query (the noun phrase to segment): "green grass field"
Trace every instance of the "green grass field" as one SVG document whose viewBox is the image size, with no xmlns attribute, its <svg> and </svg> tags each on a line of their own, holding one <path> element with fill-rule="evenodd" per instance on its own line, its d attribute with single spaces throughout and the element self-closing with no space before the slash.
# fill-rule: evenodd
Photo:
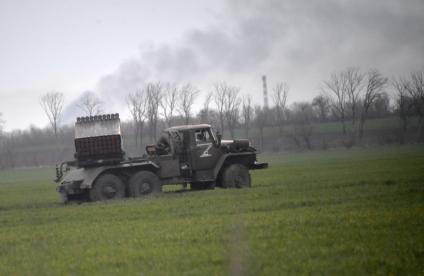
<svg viewBox="0 0 424 276">
<path fill-rule="evenodd" d="M 59 201 L 52 179 L 55 172 L 51 169 L 30 169 L 0 172 L 0 275 L 60 275 L 64 274 L 85 275 L 97 274 L 178 275 L 217 275 L 346 274 L 424 274 L 424 145 L 297 153 L 264 156 L 270 163 L 270 169 L 252 172 L 253 185 L 251 189 L 237 190 L 217 189 L 213 191 L 183 192 L 168 191 L 155 198 L 125 200 L 121 201 L 63 205 Z"/>
</svg>

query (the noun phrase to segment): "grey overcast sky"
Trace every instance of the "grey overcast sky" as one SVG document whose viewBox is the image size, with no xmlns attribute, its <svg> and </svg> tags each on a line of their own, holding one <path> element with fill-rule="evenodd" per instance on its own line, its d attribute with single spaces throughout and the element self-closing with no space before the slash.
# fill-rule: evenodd
<svg viewBox="0 0 424 276">
<path fill-rule="evenodd" d="M 290 85 L 289 101 L 310 99 L 319 92 L 319 83 L 333 72 L 356 65 L 363 69 L 378 68 L 388 77 L 424 69 L 424 0 L 323 0 L 319 1 L 251 0 L 206 1 L 200 0 L 169 1 L 89 0 L 60 1 L 56 0 L 0 0 L 0 110 L 7 130 L 27 127 L 31 124 L 43 127 L 48 123 L 38 101 L 44 92 L 55 90 L 65 93 L 65 123 L 79 115 L 74 105 L 83 91 L 93 90 L 106 101 L 105 111 L 125 113 L 125 96 L 148 81 L 191 82 L 203 92 L 209 92 L 215 82 L 223 80 L 241 87 L 243 93 L 253 95 L 256 103 L 261 104 L 261 74 L 267 74 L 270 88 L 278 81 L 285 81 Z"/>
</svg>

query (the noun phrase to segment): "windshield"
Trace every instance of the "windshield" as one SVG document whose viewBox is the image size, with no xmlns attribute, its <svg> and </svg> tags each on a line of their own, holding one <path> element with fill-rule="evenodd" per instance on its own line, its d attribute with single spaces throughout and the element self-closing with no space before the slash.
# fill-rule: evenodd
<svg viewBox="0 0 424 276">
<path fill-rule="evenodd" d="M 216 136 L 216 132 L 214 128 L 211 127 L 210 130 L 210 132 L 212 136 L 214 143 L 216 143 L 217 145 L 218 141 L 217 143 L 218 140 Z"/>
</svg>

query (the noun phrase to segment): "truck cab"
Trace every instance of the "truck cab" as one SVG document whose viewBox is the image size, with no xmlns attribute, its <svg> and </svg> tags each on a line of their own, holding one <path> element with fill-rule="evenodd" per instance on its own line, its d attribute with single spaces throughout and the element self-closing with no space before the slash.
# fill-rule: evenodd
<svg viewBox="0 0 424 276">
<path fill-rule="evenodd" d="M 175 160 L 179 160 L 181 169 L 181 175 L 188 177 L 194 177 L 203 171 L 212 169 L 221 155 L 220 142 L 210 125 L 203 124 L 199 125 L 193 125 L 173 127 L 166 129 L 164 132 L 169 139 Z"/>
</svg>

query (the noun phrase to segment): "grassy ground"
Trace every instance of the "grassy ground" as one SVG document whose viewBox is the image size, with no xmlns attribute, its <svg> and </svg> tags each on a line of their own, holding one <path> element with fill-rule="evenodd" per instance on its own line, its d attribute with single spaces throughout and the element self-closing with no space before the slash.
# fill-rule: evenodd
<svg viewBox="0 0 424 276">
<path fill-rule="evenodd" d="M 253 188 L 241 190 L 218 190 L 201 192 L 167 192 L 156 198 L 70 205 L 60 205 L 53 182 L 53 169 L 25 170 L 0 172 L 0 275 L 99 274 L 184 275 L 261 274 L 270 275 L 293 274 L 424 274 L 424 145 L 411 146 L 301 153 L 265 156 L 272 166 L 267 170 L 252 172 Z"/>
</svg>

